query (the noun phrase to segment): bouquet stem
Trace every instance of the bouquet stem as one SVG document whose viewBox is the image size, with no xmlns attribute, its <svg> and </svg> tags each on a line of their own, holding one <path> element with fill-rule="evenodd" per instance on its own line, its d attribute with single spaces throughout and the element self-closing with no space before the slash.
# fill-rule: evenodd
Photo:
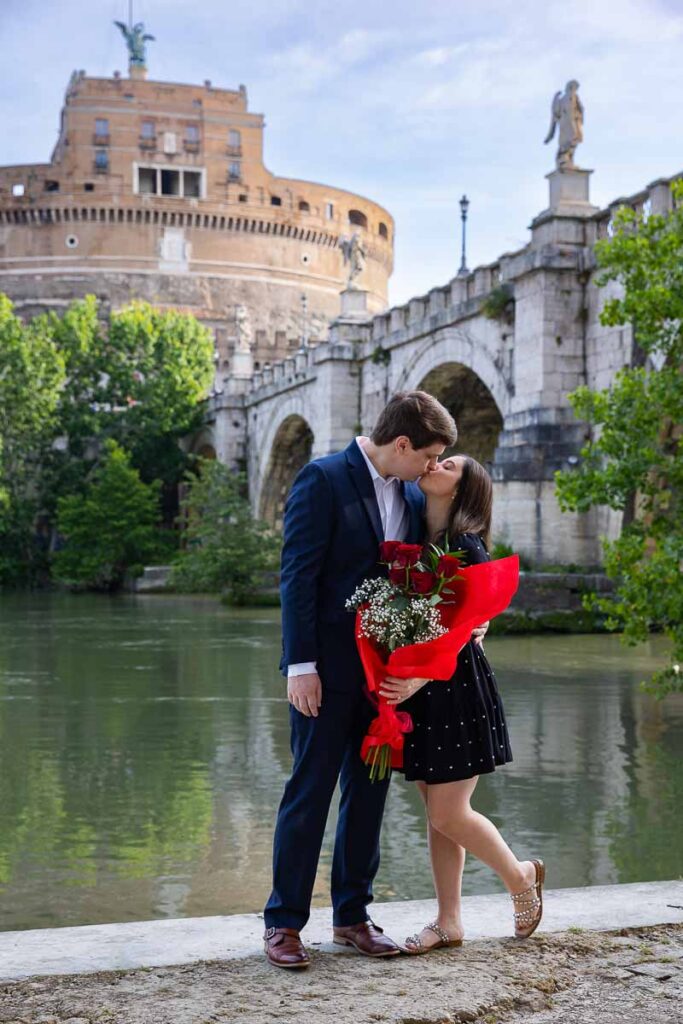
<svg viewBox="0 0 683 1024">
<path fill-rule="evenodd" d="M 365 763 L 370 769 L 370 779 L 372 782 L 381 781 L 391 776 L 391 759 L 392 749 L 389 743 L 371 747 L 365 759 Z"/>
</svg>

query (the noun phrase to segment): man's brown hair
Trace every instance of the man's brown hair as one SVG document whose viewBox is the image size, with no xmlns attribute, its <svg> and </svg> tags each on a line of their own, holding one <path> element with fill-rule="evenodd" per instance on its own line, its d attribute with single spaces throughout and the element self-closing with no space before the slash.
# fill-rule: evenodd
<svg viewBox="0 0 683 1024">
<path fill-rule="evenodd" d="M 457 438 L 456 424 L 447 409 L 434 397 L 426 392 L 425 391 L 399 392 L 393 395 L 380 414 L 371 435 L 372 443 L 378 446 L 387 444 L 400 436 L 407 436 L 414 449 L 423 449 L 437 442 L 449 446 L 454 445 Z"/>
</svg>

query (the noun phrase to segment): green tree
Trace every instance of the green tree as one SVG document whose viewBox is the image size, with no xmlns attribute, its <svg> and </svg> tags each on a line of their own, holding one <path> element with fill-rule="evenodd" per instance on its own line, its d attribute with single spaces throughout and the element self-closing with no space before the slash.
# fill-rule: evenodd
<svg viewBox="0 0 683 1024">
<path fill-rule="evenodd" d="M 105 456 L 85 494 L 63 496 L 58 503 L 58 530 L 66 539 L 65 546 L 53 556 L 54 573 L 57 578 L 73 586 L 102 590 L 114 590 L 121 585 L 126 574 L 139 575 L 145 563 L 169 553 L 156 524 L 159 517 L 159 482 L 145 484 L 131 465 L 129 455 L 111 438 L 105 442 Z"/>
<path fill-rule="evenodd" d="M 170 511 L 167 517 L 168 522 L 176 512 L 172 498 L 187 466 L 187 458 L 178 443 L 180 438 L 201 426 L 204 399 L 212 381 L 214 369 L 214 347 L 211 333 L 192 316 L 174 311 L 161 311 L 146 303 L 136 302 L 111 314 L 105 327 L 94 295 L 71 304 L 62 317 L 50 313 L 41 319 L 64 357 L 68 379 L 58 411 L 63 445 L 53 451 L 46 473 L 46 490 L 56 502 L 59 497 L 82 489 L 104 439 L 113 437 L 128 451 L 143 480 L 161 479 Z"/>
<path fill-rule="evenodd" d="M 557 493 L 562 509 L 582 511 L 599 504 L 624 512 L 621 536 L 613 541 L 603 539 L 606 573 L 618 582 L 613 598 L 590 598 L 590 603 L 609 613 L 608 627 L 623 630 L 624 640 L 631 645 L 644 641 L 652 628 L 662 629 L 671 642 L 670 662 L 647 681 L 647 688 L 658 695 L 681 689 L 683 647 L 683 461 L 680 444 L 683 426 L 683 179 L 673 185 L 674 208 L 670 214 L 645 217 L 622 207 L 615 218 L 613 237 L 597 242 L 598 283 L 618 282 L 621 295 L 606 300 L 600 320 L 606 326 L 632 325 L 634 341 L 632 364 L 617 373 L 610 388 L 597 392 L 582 386 L 569 396 L 576 415 L 594 426 L 593 436 L 584 447 L 579 469 L 557 473 Z"/>
<path fill-rule="evenodd" d="M 45 564 L 44 555 L 35 542 L 35 519 L 40 507 L 40 477 L 46 454 L 52 441 L 57 420 L 57 409 L 65 379 L 64 361 L 42 321 L 25 326 L 14 314 L 11 301 L 0 292 L 0 584 L 33 581 Z"/>
<path fill-rule="evenodd" d="M 230 600 L 238 604 L 246 603 L 256 590 L 266 572 L 273 571 L 278 567 L 281 538 L 267 524 L 252 517 L 250 506 L 244 495 L 245 477 L 212 460 L 198 459 L 198 475 L 187 473 L 187 494 L 181 504 L 186 523 L 187 548 L 178 555 L 171 574 L 171 585 L 182 591 L 225 591 Z"/>
</svg>

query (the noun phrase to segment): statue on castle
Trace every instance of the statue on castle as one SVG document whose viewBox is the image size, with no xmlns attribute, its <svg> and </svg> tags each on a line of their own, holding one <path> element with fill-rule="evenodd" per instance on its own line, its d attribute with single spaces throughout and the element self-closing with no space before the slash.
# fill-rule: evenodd
<svg viewBox="0 0 683 1024">
<path fill-rule="evenodd" d="M 341 249 L 345 265 L 349 266 L 346 289 L 354 289 L 358 287 L 355 283 L 355 279 L 362 273 L 365 268 L 366 258 L 366 251 L 360 237 L 359 232 L 354 232 L 350 237 L 342 236 L 339 241 L 339 245 Z"/>
<path fill-rule="evenodd" d="M 559 124 L 559 131 L 558 148 L 556 156 L 556 166 L 559 171 L 575 170 L 574 153 L 578 144 L 583 141 L 583 122 L 584 108 L 578 96 L 579 82 L 572 80 L 567 83 L 564 94 L 558 90 L 553 99 L 551 109 L 551 125 L 547 136 L 544 141 L 545 145 L 551 141 Z"/>
<path fill-rule="evenodd" d="M 246 306 L 241 304 L 236 306 L 235 311 L 236 344 L 235 351 L 245 353 L 250 353 L 252 349 L 253 332 L 249 316 L 249 312 Z"/>
<path fill-rule="evenodd" d="M 129 55 L 129 61 L 131 66 L 146 67 L 146 47 L 145 45 L 147 41 L 155 41 L 155 36 L 144 33 L 144 23 L 139 22 L 134 25 L 129 26 L 119 21 L 113 22 L 121 31 L 127 44 Z"/>
</svg>

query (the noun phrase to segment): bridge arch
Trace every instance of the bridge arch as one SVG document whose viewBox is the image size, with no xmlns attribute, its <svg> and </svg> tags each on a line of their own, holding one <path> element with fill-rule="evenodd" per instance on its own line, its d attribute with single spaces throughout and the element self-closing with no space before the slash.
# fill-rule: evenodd
<svg viewBox="0 0 683 1024">
<path fill-rule="evenodd" d="M 503 417 L 490 391 L 479 377 L 469 368 L 459 363 L 443 363 L 431 370 L 418 385 L 418 389 L 426 391 L 436 397 L 449 411 L 457 424 L 458 434 L 456 444 L 444 454 L 462 453 L 470 455 L 484 465 L 492 463 L 503 426 Z"/>
<path fill-rule="evenodd" d="M 259 517 L 278 529 L 282 527 L 285 501 L 294 479 L 299 470 L 310 461 L 313 451 L 314 435 L 307 419 L 301 413 L 291 412 L 280 420 L 267 447 L 263 449 L 267 456 L 264 471 L 260 477 L 260 485 L 257 505 Z"/>
<path fill-rule="evenodd" d="M 187 453 L 207 459 L 216 459 L 217 455 L 215 437 L 213 431 L 205 428 L 190 438 L 189 443 L 186 449 Z"/>
<path fill-rule="evenodd" d="M 511 394 L 510 387 L 501 370 L 501 354 L 478 341 L 466 330 L 445 330 L 421 343 L 411 358 L 407 360 L 392 387 L 393 391 L 423 389 L 436 397 L 452 413 L 458 428 L 458 438 L 455 446 L 448 453 L 467 453 L 486 465 L 492 462 L 505 416 L 509 409 Z"/>
</svg>

